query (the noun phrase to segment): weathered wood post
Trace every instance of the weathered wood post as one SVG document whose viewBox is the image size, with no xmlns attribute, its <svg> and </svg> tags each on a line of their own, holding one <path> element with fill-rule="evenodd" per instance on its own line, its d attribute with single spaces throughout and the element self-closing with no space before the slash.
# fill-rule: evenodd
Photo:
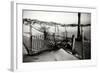
<svg viewBox="0 0 100 73">
<path fill-rule="evenodd" d="M 81 26 L 82 39 L 82 52 L 81 50 L 82 54 L 82 59 L 84 59 L 84 32 Z"/>
<path fill-rule="evenodd" d="M 72 35 L 72 52 L 76 51 L 75 50 L 75 35 Z"/>
<path fill-rule="evenodd" d="M 79 41 L 81 37 L 80 30 L 80 26 L 81 14 L 82 13 L 78 12 L 78 27 L 77 34 L 77 38 Z"/>
<path fill-rule="evenodd" d="M 57 26 L 58 35 L 59 37 L 59 26 Z"/>
<path fill-rule="evenodd" d="M 64 39 L 67 39 L 67 35 L 66 24 L 65 27 L 65 36 L 66 38 Z"/>
<path fill-rule="evenodd" d="M 55 47 L 56 45 L 56 23 L 55 25 L 55 30 L 54 37 Z"/>
<path fill-rule="evenodd" d="M 32 55 L 32 23 L 33 22 L 29 21 L 30 27 L 30 48 L 29 55 Z"/>
</svg>

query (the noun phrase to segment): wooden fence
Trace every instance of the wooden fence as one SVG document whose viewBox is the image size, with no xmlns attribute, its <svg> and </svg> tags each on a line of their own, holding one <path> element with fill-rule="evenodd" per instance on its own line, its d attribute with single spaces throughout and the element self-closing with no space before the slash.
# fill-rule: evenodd
<svg viewBox="0 0 100 73">
<path fill-rule="evenodd" d="M 46 46 L 45 42 L 44 37 L 43 35 L 35 35 L 33 36 L 32 37 L 32 51 L 35 53 L 39 52 L 46 49 L 45 46 Z"/>
</svg>

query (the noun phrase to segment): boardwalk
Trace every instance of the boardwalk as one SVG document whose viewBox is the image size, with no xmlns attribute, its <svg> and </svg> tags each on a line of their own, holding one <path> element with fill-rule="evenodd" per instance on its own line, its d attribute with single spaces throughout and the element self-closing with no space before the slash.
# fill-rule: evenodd
<svg viewBox="0 0 100 73">
<path fill-rule="evenodd" d="M 43 62 L 48 61 L 59 61 L 72 60 L 78 60 L 78 58 L 77 58 L 72 55 L 68 53 L 64 50 L 62 49 L 61 49 L 54 51 L 50 51 L 44 52 L 40 54 L 32 56 L 24 56 L 23 58 L 23 62 L 42 62 L 45 61 Z"/>
</svg>

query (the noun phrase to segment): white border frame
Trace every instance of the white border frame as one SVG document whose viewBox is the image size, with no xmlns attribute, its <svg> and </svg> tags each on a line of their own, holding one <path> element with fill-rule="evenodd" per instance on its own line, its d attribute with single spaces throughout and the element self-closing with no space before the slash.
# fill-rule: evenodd
<svg viewBox="0 0 100 73">
<path fill-rule="evenodd" d="M 12 7 L 12 19 L 11 17 L 12 23 L 12 47 L 11 54 L 12 52 L 11 65 L 11 69 L 14 71 L 31 71 L 35 69 L 52 69 L 59 68 L 74 67 L 87 66 L 96 65 L 97 61 L 96 63 L 97 60 L 95 59 L 97 59 L 96 54 L 96 49 L 93 42 L 95 42 L 95 41 L 92 36 L 94 35 L 92 34 L 91 35 L 91 60 L 87 60 L 67 61 L 51 62 L 41 62 L 43 63 L 39 62 L 25 63 L 22 62 L 22 11 L 23 9 L 36 10 L 46 10 L 61 11 L 79 12 L 84 12 L 91 13 L 91 26 L 92 24 L 91 29 L 92 29 L 91 32 L 93 33 L 94 29 L 93 29 L 96 24 L 96 8 L 83 7 L 79 7 L 65 6 L 49 5 L 34 4 L 30 3 L 17 2 L 13 2 L 11 3 Z"/>
</svg>

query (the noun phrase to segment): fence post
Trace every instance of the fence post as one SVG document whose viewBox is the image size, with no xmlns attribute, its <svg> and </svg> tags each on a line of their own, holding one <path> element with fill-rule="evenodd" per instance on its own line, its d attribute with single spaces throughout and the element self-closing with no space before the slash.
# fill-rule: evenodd
<svg viewBox="0 0 100 73">
<path fill-rule="evenodd" d="M 30 22 L 30 48 L 29 55 L 32 55 L 32 26 Z"/>
<path fill-rule="evenodd" d="M 81 19 L 81 14 L 82 13 L 78 12 L 78 26 L 77 35 L 77 39 L 80 40 L 81 40 L 80 28 L 80 25 L 81 21 L 80 23 Z"/>
<path fill-rule="evenodd" d="M 72 35 L 72 51 L 75 51 L 75 35 Z"/>
<path fill-rule="evenodd" d="M 82 59 L 84 59 L 84 32 L 82 28 L 81 27 L 82 37 Z"/>
</svg>

